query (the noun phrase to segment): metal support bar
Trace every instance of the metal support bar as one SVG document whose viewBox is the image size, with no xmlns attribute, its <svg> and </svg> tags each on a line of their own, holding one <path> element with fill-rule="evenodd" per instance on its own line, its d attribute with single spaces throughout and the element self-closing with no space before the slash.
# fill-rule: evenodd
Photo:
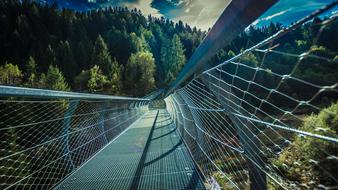
<svg viewBox="0 0 338 190">
<path fill-rule="evenodd" d="M 196 137 L 195 135 L 196 140 L 196 144 L 198 148 L 198 141 L 199 143 L 199 144 L 204 150 L 205 146 L 205 139 L 203 138 L 203 134 L 201 134 L 201 132 L 197 127 L 197 125 L 202 127 L 204 126 L 200 123 L 200 119 L 198 114 L 194 114 L 192 110 L 188 105 L 192 105 L 192 101 L 185 97 L 180 95 L 181 94 L 176 93 L 183 101 L 186 105 L 186 109 L 188 109 L 191 115 L 192 120 L 193 120 L 195 125 L 194 126 L 194 130 Z M 197 148 L 197 154 L 202 155 L 203 153 L 199 150 L 201 149 Z"/>
<path fill-rule="evenodd" d="M 105 144 L 109 142 L 108 141 L 105 131 L 105 124 L 107 109 L 109 104 L 107 103 L 103 105 L 102 105 L 99 110 L 100 110 L 99 118 L 100 126 L 100 127 L 102 131 L 103 137 L 104 135 Z"/>
<path fill-rule="evenodd" d="M 225 9 L 212 28 L 186 64 L 182 70 L 174 83 L 166 91 L 164 95 L 166 97 L 172 92 L 176 89 L 184 82 L 194 74 L 198 74 L 207 69 L 206 66 L 207 62 L 222 48 L 231 43 L 232 40 L 248 26 L 267 10 L 269 8 L 279 0 L 233 0 Z"/>
<path fill-rule="evenodd" d="M 172 95 L 174 101 L 178 106 L 182 115 L 183 121 L 183 128 L 185 128 L 181 131 L 184 133 L 181 133 L 183 137 L 186 135 L 191 136 L 188 134 L 186 134 L 185 130 L 188 131 L 193 136 L 194 144 L 195 147 L 199 147 L 199 142 L 201 142 L 201 138 L 198 133 L 197 128 L 195 123 L 196 121 L 190 109 L 186 103 L 185 99 L 180 95 L 180 94 L 176 93 Z M 201 155 L 201 153 L 198 148 L 196 153 L 199 155 Z M 201 143 L 203 143 L 202 145 L 204 148 L 204 142 Z"/>
<path fill-rule="evenodd" d="M 76 109 L 79 103 L 79 100 L 73 100 L 69 102 L 69 106 L 67 110 L 64 115 L 63 130 L 64 139 L 63 137 L 64 145 L 64 155 L 67 155 L 67 158 L 70 163 L 71 163 L 72 169 L 76 168 L 71 157 L 69 145 L 69 133 L 71 125 L 72 117 L 72 116 Z"/>
<path fill-rule="evenodd" d="M 60 91 L 29 88 L 10 86 L 6 86 L 0 85 L 0 95 L 4 97 L 19 97 L 40 98 L 45 98 L 56 99 L 54 98 L 61 99 L 59 98 L 66 99 L 76 99 L 97 100 L 117 100 L 136 101 L 148 101 L 151 99 L 135 98 L 116 96 L 97 94 L 82 93 L 70 92 Z"/>
<path fill-rule="evenodd" d="M 237 133 L 240 141 L 243 147 L 245 157 L 249 172 L 250 184 L 252 190 L 267 190 L 266 175 L 264 171 L 261 171 L 265 169 L 265 164 L 261 155 L 261 146 L 259 140 L 256 135 L 252 133 L 253 125 L 241 118 L 235 117 L 232 113 L 239 113 L 243 115 L 247 115 L 241 110 L 240 103 L 237 98 L 233 98 L 231 94 L 233 93 L 231 87 L 222 83 L 222 88 L 224 88 L 224 91 L 219 90 L 216 86 L 219 85 L 219 81 L 212 77 L 206 77 L 204 74 L 202 77 L 203 82 L 215 96 L 219 102 L 227 112 L 232 122 L 236 128 Z M 217 76 L 213 70 L 210 74 Z M 244 125 L 245 122 L 248 125 Z M 239 109 L 234 109 L 234 107 L 237 108 Z"/>
</svg>

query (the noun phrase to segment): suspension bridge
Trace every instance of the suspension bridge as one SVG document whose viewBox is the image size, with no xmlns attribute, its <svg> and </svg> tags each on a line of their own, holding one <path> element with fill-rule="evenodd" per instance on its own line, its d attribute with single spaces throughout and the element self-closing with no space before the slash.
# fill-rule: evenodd
<svg viewBox="0 0 338 190">
<path fill-rule="evenodd" d="M 325 121 L 335 117 L 335 112 L 328 107 L 338 101 L 338 82 L 328 77 L 317 82 L 301 75 L 301 69 L 318 63 L 332 67 L 331 71 L 335 74 L 337 67 L 337 55 L 315 54 L 310 48 L 300 52 L 289 52 L 278 49 L 282 45 L 284 37 L 293 36 L 292 32 L 303 26 L 316 17 L 325 15 L 325 19 L 318 23 L 317 37 L 312 46 L 316 44 L 327 28 L 337 21 L 336 0 L 331 3 L 272 35 L 222 63 L 211 63 L 211 58 L 222 48 L 230 43 L 242 31 L 277 1 L 256 1 L 238 0 L 230 3 L 191 58 L 184 67 L 174 83 L 167 89 L 158 90 L 145 97 L 137 98 L 47 90 L 7 86 L 0 86 L 0 189 L 9 189 L 261 189 L 338 189 L 337 166 L 338 162 L 337 153 L 338 140 L 336 132 L 332 132 L 329 127 L 318 126 L 313 119 L 311 129 L 301 126 L 305 122 L 309 122 L 308 116 L 325 113 L 327 117 Z M 271 57 L 286 61 L 287 69 L 281 70 L 272 69 L 269 63 Z M 298 151 L 288 154 L 293 148 L 304 143 L 318 147 L 314 154 L 312 150 Z M 164 100 L 167 108 L 160 109 L 149 106 L 153 101 Z M 250 53 L 261 59 L 253 64 L 246 58 Z M 303 180 L 296 180 L 287 172 L 292 172 Z M 295 167 L 304 164 L 304 169 Z M 332 127 L 338 124 L 330 122 Z"/>
</svg>

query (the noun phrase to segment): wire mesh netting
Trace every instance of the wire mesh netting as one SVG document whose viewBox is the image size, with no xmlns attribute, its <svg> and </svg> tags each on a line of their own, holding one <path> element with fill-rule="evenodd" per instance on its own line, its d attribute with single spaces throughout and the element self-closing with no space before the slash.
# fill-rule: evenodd
<svg viewBox="0 0 338 190">
<path fill-rule="evenodd" d="M 167 107 L 194 159 L 212 187 L 223 187 L 231 189 L 248 189 L 255 181 L 266 182 L 269 189 L 321 189 L 338 187 L 338 158 L 338 137 L 337 133 L 338 113 L 338 59 L 336 46 L 331 44 L 336 42 L 336 35 L 333 31 L 338 27 L 337 15 L 316 17 L 326 12 L 329 8 L 324 8 L 293 24 L 287 28 L 283 28 L 274 35 L 228 60 L 198 75 L 186 85 L 166 98 Z"/>
<path fill-rule="evenodd" d="M 147 100 L 116 100 L 56 99 L 50 100 L 42 99 L 14 98 L 2 97 L 0 103 L 0 189 L 47 189 L 51 188 L 58 182 L 69 174 L 74 171 L 108 143 L 117 136 L 142 115 L 147 111 Z"/>
</svg>

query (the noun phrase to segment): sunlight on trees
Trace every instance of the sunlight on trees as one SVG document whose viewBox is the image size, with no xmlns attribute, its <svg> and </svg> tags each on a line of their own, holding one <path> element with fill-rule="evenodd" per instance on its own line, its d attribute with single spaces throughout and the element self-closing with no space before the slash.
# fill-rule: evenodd
<svg viewBox="0 0 338 190">
<path fill-rule="evenodd" d="M 69 91 L 70 89 L 70 88 L 67 83 L 64 76 L 58 67 L 57 67 L 50 65 L 48 70 L 46 74 L 42 74 L 41 76 L 40 83 L 40 87 L 48 89 L 64 91 Z"/>
<path fill-rule="evenodd" d="M 5 65 L 1 66 L 0 67 L 0 84 L 9 85 L 20 85 L 22 80 L 23 75 L 21 71 L 18 66 L 11 63 L 6 63 Z"/>
<path fill-rule="evenodd" d="M 129 59 L 127 66 L 126 64 L 125 74 L 124 79 L 125 77 L 125 86 L 129 88 L 124 90 L 128 92 L 128 93 L 137 96 L 141 96 L 142 94 L 146 94 L 150 92 L 155 89 L 155 81 L 154 77 L 155 71 L 155 61 L 151 52 L 138 52 L 136 53 L 131 55 Z"/>
<path fill-rule="evenodd" d="M 169 84 L 175 80 L 178 74 L 184 65 L 186 61 L 186 59 L 184 53 L 184 48 L 180 40 L 179 36 L 175 34 L 172 39 L 171 41 L 165 41 L 165 43 L 161 50 L 161 60 L 163 69 L 166 74 L 165 74 L 163 79 L 165 83 Z"/>
<path fill-rule="evenodd" d="M 89 71 L 89 79 L 87 83 L 87 86 L 90 92 L 101 92 L 103 91 L 105 86 L 108 84 L 108 80 L 106 76 L 102 74 L 102 72 L 99 66 L 95 65 Z"/>
<path fill-rule="evenodd" d="M 25 66 L 25 75 L 27 83 L 28 83 L 27 86 L 34 87 L 36 82 L 37 82 L 38 77 L 37 74 L 37 65 L 34 58 L 31 56 L 30 56 L 27 61 L 27 62 Z"/>
<path fill-rule="evenodd" d="M 322 175 L 322 172 L 326 171 L 332 174 L 337 174 L 338 164 L 335 159 L 328 159 L 329 157 L 338 154 L 338 148 L 335 143 L 311 137 L 306 137 L 299 135 L 295 137 L 294 142 L 288 147 L 284 149 L 274 164 L 291 180 L 298 181 L 302 183 L 308 183 L 311 181 L 318 181 L 322 184 L 329 185 L 335 185 L 334 181 L 326 175 Z M 313 114 L 307 117 L 303 125 L 298 129 L 312 133 L 331 137 L 338 138 L 337 131 L 338 133 L 338 103 L 336 103 L 323 110 L 318 114 Z"/>
<path fill-rule="evenodd" d="M 110 75 L 112 71 L 111 70 L 111 66 L 112 62 L 110 54 L 108 50 L 108 48 L 104 40 L 100 34 L 96 39 L 91 59 L 91 64 L 92 66 L 97 65 L 101 68 L 104 75 Z"/>
</svg>

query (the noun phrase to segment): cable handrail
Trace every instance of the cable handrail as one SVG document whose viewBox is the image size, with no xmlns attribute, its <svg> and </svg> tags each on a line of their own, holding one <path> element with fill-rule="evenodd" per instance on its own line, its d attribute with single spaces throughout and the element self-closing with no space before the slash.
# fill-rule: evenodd
<svg viewBox="0 0 338 190">
<path fill-rule="evenodd" d="M 152 99 L 144 98 L 137 98 L 129 97 L 117 96 L 98 94 L 84 93 L 70 92 L 51 90 L 42 89 L 30 88 L 22 87 L 10 86 L 6 86 L 0 85 L 0 96 L 7 97 L 19 97 L 40 98 L 61 99 L 71 99 L 92 100 L 115 100 L 136 101 L 149 101 Z"/>
</svg>

